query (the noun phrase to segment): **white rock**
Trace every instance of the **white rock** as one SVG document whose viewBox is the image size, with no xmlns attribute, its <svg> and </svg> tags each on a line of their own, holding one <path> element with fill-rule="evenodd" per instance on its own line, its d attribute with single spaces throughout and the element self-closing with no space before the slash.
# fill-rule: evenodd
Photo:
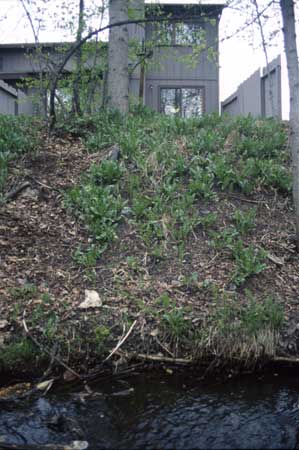
<svg viewBox="0 0 299 450">
<path fill-rule="evenodd" d="M 100 307 L 102 306 L 102 302 L 97 292 L 93 290 L 85 290 L 85 300 L 77 307 L 81 309 L 94 308 Z"/>
<path fill-rule="evenodd" d="M 7 320 L 3 319 L 5 320 L 0 320 L 0 329 L 3 329 L 4 328 L 9 324 Z"/>
</svg>

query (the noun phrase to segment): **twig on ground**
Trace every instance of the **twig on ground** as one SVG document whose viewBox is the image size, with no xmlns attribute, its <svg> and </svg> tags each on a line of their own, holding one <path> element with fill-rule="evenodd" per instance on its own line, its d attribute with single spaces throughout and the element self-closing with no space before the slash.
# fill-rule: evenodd
<svg viewBox="0 0 299 450">
<path fill-rule="evenodd" d="M 13 444 L 2 442 L 0 440 L 0 449 L 3 450 L 58 450 L 87 449 L 88 447 L 88 443 L 83 441 L 81 442 L 81 446 L 79 446 L 78 442 L 74 441 L 74 442 L 68 445 L 60 444 L 47 444 L 43 445 L 37 444 L 39 445 L 31 444 Z"/>
<path fill-rule="evenodd" d="M 103 362 L 104 363 L 108 361 L 113 355 L 124 343 L 128 338 L 131 333 L 137 322 L 137 320 L 135 320 L 124 337 L 120 339 L 120 340 L 116 346 L 112 351 L 106 358 Z"/>
<path fill-rule="evenodd" d="M 192 358 L 188 359 L 180 358 L 174 358 L 166 357 L 158 355 L 137 354 L 136 354 L 134 358 L 144 360 L 156 362 L 162 362 L 174 364 L 189 365 L 193 363 L 194 362 Z"/>
<path fill-rule="evenodd" d="M 160 345 L 162 349 L 166 351 L 169 355 L 174 358 L 174 354 L 162 343 L 160 341 L 156 336 L 156 342 Z"/>
<path fill-rule="evenodd" d="M 267 204 L 267 201 L 263 200 L 257 200 L 249 199 L 236 195 L 230 193 L 226 193 L 225 195 L 237 200 L 249 203 L 258 204 Z"/>
<path fill-rule="evenodd" d="M 36 183 L 45 188 L 51 190 L 61 193 L 61 191 L 59 189 L 49 186 L 46 184 L 42 182 L 41 182 L 35 178 L 30 175 L 27 176 L 27 177 Z"/>
<path fill-rule="evenodd" d="M 12 201 L 13 200 L 17 197 L 20 192 L 29 187 L 30 187 L 30 183 L 29 182 L 25 182 L 20 185 L 16 187 L 7 193 L 4 197 L 4 202 Z"/>
<path fill-rule="evenodd" d="M 52 358 L 59 364 L 71 373 L 77 378 L 82 381 L 82 377 L 59 358 L 55 355 L 49 350 L 37 341 L 37 339 L 32 335 L 27 326 L 25 319 L 25 311 L 24 311 L 22 323 L 26 334 L 34 343 L 39 349 L 47 354 Z"/>
</svg>

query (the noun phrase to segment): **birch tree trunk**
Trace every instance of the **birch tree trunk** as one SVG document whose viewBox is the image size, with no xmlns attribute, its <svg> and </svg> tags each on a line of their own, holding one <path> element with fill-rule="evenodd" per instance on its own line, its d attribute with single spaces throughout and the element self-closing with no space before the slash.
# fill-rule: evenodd
<svg viewBox="0 0 299 450">
<path fill-rule="evenodd" d="M 81 114 L 80 95 L 80 87 L 82 68 L 82 47 L 80 46 L 76 52 L 76 71 L 73 83 L 72 107 L 72 114 Z M 76 41 L 78 44 L 82 39 L 82 35 L 84 27 L 84 0 L 79 0 L 79 14 L 77 34 Z"/>
<path fill-rule="evenodd" d="M 123 113 L 127 113 L 129 108 L 129 84 L 128 61 L 128 32 L 127 25 L 111 28 L 109 32 L 108 61 L 108 107 L 116 109 Z M 110 25 L 117 22 L 128 21 L 128 0 L 110 0 L 109 5 L 109 23 Z"/>
<path fill-rule="evenodd" d="M 298 55 L 296 41 L 295 19 L 294 4 L 293 0 L 280 0 L 280 5 L 283 21 L 283 32 L 285 49 L 287 61 L 288 75 L 290 94 L 290 129 L 291 127 L 290 143 L 292 159 L 293 183 L 293 196 L 295 211 L 296 234 L 297 250 L 299 250 L 299 76 Z"/>
</svg>

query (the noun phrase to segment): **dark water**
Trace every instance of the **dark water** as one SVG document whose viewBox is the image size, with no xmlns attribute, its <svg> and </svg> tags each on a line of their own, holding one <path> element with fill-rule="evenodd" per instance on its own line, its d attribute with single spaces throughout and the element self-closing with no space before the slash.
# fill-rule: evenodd
<svg viewBox="0 0 299 450">
<path fill-rule="evenodd" d="M 0 405 L 0 437 L 7 442 L 19 444 L 29 443 L 33 444 L 68 443 L 75 440 L 88 440 L 90 449 L 114 448 L 155 448 L 164 449 L 171 448 L 186 449 L 193 448 L 216 449 L 245 448 L 296 448 L 296 436 L 299 430 L 299 376 L 271 375 L 260 377 L 249 377 L 222 383 L 212 378 L 207 382 L 203 383 L 191 376 L 175 375 L 141 375 L 91 387 L 95 395 L 88 395 L 84 389 L 74 392 L 49 394 L 45 397 L 37 398 L 11 405 Z"/>
</svg>

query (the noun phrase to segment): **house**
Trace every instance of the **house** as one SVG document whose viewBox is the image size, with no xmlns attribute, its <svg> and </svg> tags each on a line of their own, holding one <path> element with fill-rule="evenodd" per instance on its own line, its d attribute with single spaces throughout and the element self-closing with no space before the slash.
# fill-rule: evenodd
<svg viewBox="0 0 299 450">
<path fill-rule="evenodd" d="M 172 18 L 179 18 L 179 21 L 148 23 L 143 27 L 136 25 L 129 26 L 129 37 L 144 42 L 144 53 L 150 52 L 145 67 L 140 66 L 132 73 L 130 81 L 130 94 L 142 96 L 145 104 L 153 109 L 162 113 L 186 117 L 219 111 L 219 75 L 218 52 L 219 22 L 222 10 L 225 6 L 224 2 L 201 1 L 200 4 L 174 4 L 163 2 L 159 2 L 158 12 L 153 9 L 152 0 L 150 5 L 146 5 L 145 18 L 167 17 Z"/>
<path fill-rule="evenodd" d="M 135 42 L 140 49 L 138 55 L 140 61 L 129 61 L 130 79 L 130 94 L 140 99 L 144 104 L 161 113 L 186 117 L 219 111 L 219 76 L 218 53 L 218 33 L 220 16 L 225 4 L 219 1 L 202 0 L 200 4 L 175 4 L 164 1 L 157 6 L 153 0 L 141 11 L 147 19 L 153 19 L 153 22 L 148 22 L 144 25 L 132 24 L 128 26 L 129 40 Z M 37 77 L 50 71 L 53 64 L 59 61 L 63 53 L 63 43 L 59 44 L 42 44 L 37 51 L 35 44 L 10 44 L 0 45 L 0 79 L 19 92 L 19 97 L 12 98 L 11 92 L 4 93 L 0 86 L 0 92 L 15 103 L 14 113 L 41 114 L 46 110 L 46 95 L 42 101 L 35 102 L 30 100 L 38 92 L 36 87 L 29 87 L 23 82 L 26 77 Z M 72 59 L 64 69 L 67 76 L 74 68 Z M 7 113 L 12 113 L 11 105 Z M 170 20 L 164 21 L 164 16 Z M 0 108 L 2 113 L 4 108 Z"/>
<path fill-rule="evenodd" d="M 32 84 L 27 82 L 30 79 L 37 79 L 41 76 L 47 75 L 53 69 L 53 65 L 58 64 L 62 59 L 65 52 L 69 47 L 71 43 L 42 43 L 38 47 L 33 43 L 23 43 L 19 44 L 0 44 L 0 113 L 13 114 L 44 115 L 46 110 L 46 92 L 40 100 L 40 89 Z M 65 74 L 70 74 L 73 69 L 73 60 L 66 65 Z"/>
</svg>

